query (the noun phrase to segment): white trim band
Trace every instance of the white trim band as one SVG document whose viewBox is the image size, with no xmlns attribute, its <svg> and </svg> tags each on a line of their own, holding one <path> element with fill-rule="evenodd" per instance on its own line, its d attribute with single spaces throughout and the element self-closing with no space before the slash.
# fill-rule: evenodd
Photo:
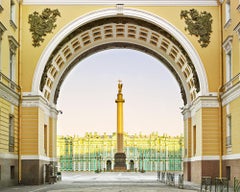
<svg viewBox="0 0 240 192">
<path fill-rule="evenodd" d="M 197 157 L 188 158 L 184 158 L 184 162 L 188 162 L 201 161 L 208 161 L 219 160 L 219 156 L 195 156 Z"/>
<path fill-rule="evenodd" d="M 18 155 L 13 154 L 9 154 L 5 153 L 7 154 L 0 154 L 0 159 L 18 159 Z"/>
<path fill-rule="evenodd" d="M 150 1 L 144 0 L 121 0 L 117 1 L 109 0 L 23 0 L 23 5 L 110 5 L 123 4 L 127 5 L 144 6 L 146 5 L 151 6 L 218 6 L 217 1 L 215 0 L 165 0 L 148 0 Z"/>
<path fill-rule="evenodd" d="M 34 155 L 24 155 L 20 158 L 23 160 L 36 160 L 51 161 L 57 161 L 57 158 L 52 158 L 44 156 Z"/>
</svg>

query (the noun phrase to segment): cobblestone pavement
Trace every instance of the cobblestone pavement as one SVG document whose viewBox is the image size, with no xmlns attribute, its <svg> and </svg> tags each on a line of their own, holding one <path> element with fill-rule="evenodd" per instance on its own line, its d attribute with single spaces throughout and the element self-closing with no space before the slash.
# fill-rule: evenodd
<svg viewBox="0 0 240 192">
<path fill-rule="evenodd" d="M 166 185 L 157 181 L 157 177 L 156 173 L 64 173 L 61 181 L 54 184 L 48 184 L 36 186 L 17 186 L 0 189 L 1 192 L 46 192 L 94 192 L 98 191 L 103 192 L 181 192 L 186 191 L 190 192 L 197 191 L 197 189 L 189 189 L 189 185 L 187 189 L 178 189 L 177 187 L 171 186 Z"/>
</svg>

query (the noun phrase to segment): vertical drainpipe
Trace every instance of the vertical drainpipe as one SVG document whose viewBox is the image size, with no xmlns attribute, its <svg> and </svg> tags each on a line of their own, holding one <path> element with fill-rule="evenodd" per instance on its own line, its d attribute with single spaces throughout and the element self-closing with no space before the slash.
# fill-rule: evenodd
<svg viewBox="0 0 240 192">
<path fill-rule="evenodd" d="M 220 64 L 219 62 L 220 70 L 220 86 L 218 90 L 218 94 L 219 108 L 220 106 L 219 113 L 219 127 L 220 131 L 219 138 L 220 142 L 219 159 L 219 177 L 221 180 L 222 176 L 222 171 L 223 165 L 222 161 L 223 151 L 223 112 L 222 103 L 221 94 L 223 90 L 222 91 L 223 83 L 223 53 L 222 49 L 223 35 L 223 27 L 222 10 L 222 4 L 219 0 L 218 3 L 219 7 L 219 11 L 220 29 Z"/>
<path fill-rule="evenodd" d="M 22 26 L 21 25 L 22 5 L 22 0 L 19 0 L 18 25 L 19 25 L 18 34 L 18 40 L 20 45 L 18 51 L 18 76 L 19 94 L 19 98 L 18 115 L 18 151 L 18 183 L 21 184 L 22 178 L 22 172 L 21 155 L 21 127 L 22 129 L 21 125 L 22 121 L 21 122 L 22 112 L 21 108 L 22 104 L 22 96 L 21 79 L 21 50 L 20 52 L 21 46 L 21 30 Z"/>
</svg>

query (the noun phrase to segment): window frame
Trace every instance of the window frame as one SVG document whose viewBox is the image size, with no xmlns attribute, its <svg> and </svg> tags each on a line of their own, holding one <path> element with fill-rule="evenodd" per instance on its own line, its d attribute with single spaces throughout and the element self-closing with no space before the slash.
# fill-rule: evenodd
<svg viewBox="0 0 240 192">
<path fill-rule="evenodd" d="M 231 114 L 228 114 L 226 117 L 226 145 L 227 147 L 232 146 L 232 118 Z"/>
<path fill-rule="evenodd" d="M 14 125 L 15 119 L 13 114 L 9 114 L 9 152 L 14 152 L 15 144 L 15 139 L 14 135 L 15 137 L 14 130 L 15 130 Z"/>
<path fill-rule="evenodd" d="M 15 4 L 14 0 L 11 0 L 10 3 L 10 25 L 16 30 L 17 29 L 16 20 L 16 2 Z"/>
</svg>

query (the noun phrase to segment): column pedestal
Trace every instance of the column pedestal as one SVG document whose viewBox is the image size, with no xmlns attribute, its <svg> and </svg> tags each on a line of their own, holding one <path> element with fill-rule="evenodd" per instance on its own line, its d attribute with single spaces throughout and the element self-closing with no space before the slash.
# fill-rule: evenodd
<svg viewBox="0 0 240 192">
<path fill-rule="evenodd" d="M 114 171 L 119 172 L 123 172 L 127 170 L 126 163 L 126 157 L 125 153 L 116 153 L 114 157 L 115 161 L 114 167 Z"/>
</svg>

